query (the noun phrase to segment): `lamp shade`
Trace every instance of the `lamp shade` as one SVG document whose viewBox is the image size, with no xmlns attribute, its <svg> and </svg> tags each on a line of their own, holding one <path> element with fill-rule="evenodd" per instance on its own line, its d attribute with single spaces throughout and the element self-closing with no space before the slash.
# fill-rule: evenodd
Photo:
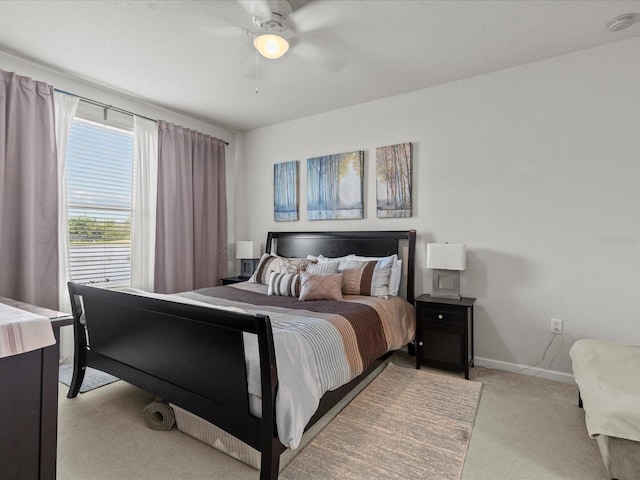
<svg viewBox="0 0 640 480">
<path fill-rule="evenodd" d="M 236 259 L 253 259 L 261 257 L 260 243 L 251 241 L 236 241 Z"/>
<path fill-rule="evenodd" d="M 465 270 L 466 266 L 466 244 L 449 244 L 427 243 L 427 268 L 443 270 Z"/>
<path fill-rule="evenodd" d="M 254 42 L 254 46 L 263 57 L 270 59 L 277 59 L 283 56 L 289 50 L 289 43 L 283 36 L 271 33 L 264 33 L 255 37 Z"/>
</svg>

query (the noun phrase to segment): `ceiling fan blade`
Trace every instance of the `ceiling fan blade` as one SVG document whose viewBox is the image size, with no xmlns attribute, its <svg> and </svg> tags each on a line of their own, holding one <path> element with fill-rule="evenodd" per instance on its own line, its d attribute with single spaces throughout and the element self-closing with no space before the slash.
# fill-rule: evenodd
<svg viewBox="0 0 640 480">
<path fill-rule="evenodd" d="M 267 0 L 237 0 L 241 6 L 247 13 L 253 17 L 258 16 L 271 15 L 271 8 Z"/>
<path fill-rule="evenodd" d="M 349 63 L 348 57 L 342 53 L 341 49 L 336 44 L 335 48 L 321 47 L 306 39 L 297 43 L 291 48 L 291 53 L 308 62 L 332 73 L 336 73 L 344 69 Z"/>
<path fill-rule="evenodd" d="M 249 38 L 252 34 L 249 30 L 241 26 L 237 25 L 231 25 L 215 24 L 209 29 L 215 37 L 222 38 L 236 39 L 241 38 Z"/>
<path fill-rule="evenodd" d="M 300 33 L 306 33 L 336 26 L 344 24 L 354 19 L 363 6 L 361 0 L 351 0 L 347 1 L 341 0 L 316 0 L 294 10 L 287 18 L 293 25 L 296 31 Z"/>
</svg>

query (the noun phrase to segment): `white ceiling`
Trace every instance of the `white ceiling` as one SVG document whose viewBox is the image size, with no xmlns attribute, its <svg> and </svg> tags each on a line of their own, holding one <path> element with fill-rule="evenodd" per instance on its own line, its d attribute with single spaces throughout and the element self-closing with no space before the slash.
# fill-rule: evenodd
<svg viewBox="0 0 640 480">
<path fill-rule="evenodd" d="M 68 74 L 229 129 L 241 131 L 324 112 L 380 98 L 392 96 L 614 42 L 640 35 L 640 23 L 618 32 L 609 32 L 605 24 L 617 15 L 640 12 L 640 1 L 512 0 L 435 1 L 369 0 L 290 0 L 297 37 L 289 52 L 278 61 L 259 58 L 256 78 L 256 55 L 250 40 L 241 30 L 253 28 L 248 1 L 236 0 L 194 1 L 22 1 L 0 1 L 0 49 Z"/>
</svg>

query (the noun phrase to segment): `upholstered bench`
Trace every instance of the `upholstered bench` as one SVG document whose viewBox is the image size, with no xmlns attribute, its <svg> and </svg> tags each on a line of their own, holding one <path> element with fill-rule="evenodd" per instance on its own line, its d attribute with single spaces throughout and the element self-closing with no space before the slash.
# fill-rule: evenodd
<svg viewBox="0 0 640 480">
<path fill-rule="evenodd" d="M 604 462 L 611 478 L 619 480 L 640 480 L 640 346 L 629 345 L 595 340 L 579 340 L 571 347 L 570 352 L 575 380 L 579 387 L 581 402 L 585 412 L 585 420 L 588 434 L 596 440 Z"/>
</svg>

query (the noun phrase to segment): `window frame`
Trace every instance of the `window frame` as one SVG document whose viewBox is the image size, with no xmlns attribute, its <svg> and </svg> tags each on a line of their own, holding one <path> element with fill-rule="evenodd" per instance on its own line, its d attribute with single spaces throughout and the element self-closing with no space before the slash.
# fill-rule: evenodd
<svg viewBox="0 0 640 480">
<path fill-rule="evenodd" d="M 75 177 L 70 180 L 70 165 L 74 168 L 83 168 L 75 163 L 69 163 L 69 154 L 75 150 L 71 144 L 72 136 L 70 131 L 67 149 L 65 184 L 68 241 L 66 246 L 67 252 L 66 270 L 69 279 L 77 283 L 92 284 L 107 287 L 131 286 L 131 261 L 132 245 L 131 230 L 133 221 L 134 207 L 135 151 L 136 147 L 131 117 L 91 105 L 85 105 L 76 112 L 71 129 L 79 122 L 93 127 L 128 136 L 127 148 L 131 148 L 131 161 L 130 177 L 127 169 L 127 175 L 130 182 L 127 192 L 128 202 L 126 206 L 111 204 L 107 202 L 82 202 L 72 201 Z M 77 265 L 74 266 L 74 255 L 78 255 L 79 242 L 73 238 L 71 223 L 73 218 L 77 218 L 76 213 L 83 210 L 89 212 L 97 212 L 104 211 L 104 216 L 96 215 L 96 222 L 107 221 L 109 217 L 118 218 L 113 212 L 125 212 L 125 218 L 124 223 L 129 220 L 128 233 L 124 254 L 127 258 L 126 263 L 114 260 L 113 265 L 119 265 L 127 274 L 126 278 L 109 279 L 105 281 L 101 278 L 95 278 L 90 279 L 78 277 Z M 103 267 L 110 262 L 104 260 L 105 256 L 109 254 L 107 249 L 109 241 L 94 241 L 93 248 L 97 249 L 101 247 L 102 251 L 96 255 L 97 260 L 93 264 L 98 272 L 101 264 L 103 275 L 108 275 Z M 107 230 L 107 234 L 117 233 L 117 224 L 115 230 Z M 104 185 L 110 184 L 102 179 L 100 183 Z M 103 118 L 99 119 L 98 112 L 103 113 Z M 111 185 L 119 185 L 115 180 Z M 98 143 L 98 151 L 102 145 Z M 74 243 L 76 248 L 74 253 Z M 91 244 L 87 243 L 85 247 Z"/>
</svg>

